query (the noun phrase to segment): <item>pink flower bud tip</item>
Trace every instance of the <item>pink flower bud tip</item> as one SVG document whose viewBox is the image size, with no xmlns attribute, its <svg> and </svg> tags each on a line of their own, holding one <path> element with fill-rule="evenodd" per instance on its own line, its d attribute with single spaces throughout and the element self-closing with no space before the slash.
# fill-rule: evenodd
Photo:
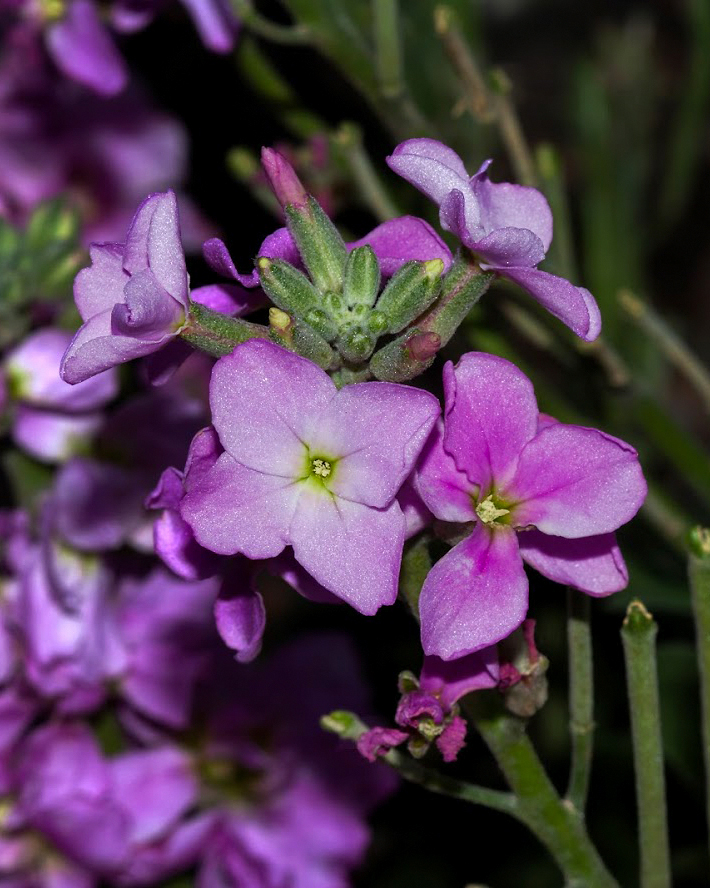
<svg viewBox="0 0 710 888">
<path fill-rule="evenodd" d="M 261 157 L 262 165 L 271 187 L 276 197 L 283 208 L 289 205 L 297 207 L 305 207 L 308 195 L 293 168 L 283 155 L 271 148 L 262 148 Z"/>
</svg>

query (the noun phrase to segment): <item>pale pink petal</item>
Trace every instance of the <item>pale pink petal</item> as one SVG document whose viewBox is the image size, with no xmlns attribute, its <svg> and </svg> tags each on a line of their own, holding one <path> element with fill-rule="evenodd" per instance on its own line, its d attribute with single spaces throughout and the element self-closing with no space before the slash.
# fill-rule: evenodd
<svg viewBox="0 0 710 888">
<path fill-rule="evenodd" d="M 288 530 L 301 488 L 289 479 L 264 474 L 245 467 L 235 461 L 228 453 L 223 453 L 214 466 L 187 491 L 181 505 L 181 515 L 192 529 L 199 544 L 212 551 L 223 555 L 241 553 L 256 559 L 272 557 L 279 554 L 289 541 Z"/>
<path fill-rule="evenodd" d="M 411 471 L 440 411 L 439 403 L 433 395 L 413 387 L 383 382 L 369 382 L 345 386 L 336 395 L 321 414 L 307 439 L 312 456 L 338 460 L 328 481 L 328 489 L 338 496 L 379 508 L 389 504 Z"/>
<path fill-rule="evenodd" d="M 425 654 L 451 660 L 477 651 L 503 639 L 521 624 L 527 612 L 528 600 L 528 584 L 514 531 L 506 526 L 491 530 L 478 524 L 472 535 L 456 546 L 435 564 L 424 583 L 419 601 L 422 643 Z"/>
<path fill-rule="evenodd" d="M 488 264 L 497 268 L 518 267 L 529 267 L 536 266 L 545 257 L 545 251 L 539 238 L 532 232 L 522 229 L 509 227 L 495 230 L 484 237 L 467 244 L 472 250 L 480 255 Z"/>
<path fill-rule="evenodd" d="M 239 462 L 256 470 L 293 479 L 303 477 L 308 473 L 307 449 L 313 424 L 336 395 L 336 387 L 325 372 L 309 361 L 269 342 L 252 340 L 237 347 L 232 354 L 219 360 L 213 370 L 210 388 L 210 401 L 214 425 L 224 447 Z"/>
<path fill-rule="evenodd" d="M 461 159 L 452 149 L 440 142 L 427 138 L 414 138 L 399 144 L 386 160 L 389 167 L 439 205 L 452 190 L 469 191 L 469 176 Z"/>
<path fill-rule="evenodd" d="M 518 503 L 513 512 L 515 524 L 520 527 L 533 526 L 546 534 L 570 538 L 588 537 L 612 532 L 630 520 L 636 513 L 645 499 L 647 488 L 636 452 L 629 444 L 597 430 L 559 423 L 543 429 L 522 449 L 516 474 L 505 493 L 506 498 Z"/>
<path fill-rule="evenodd" d="M 385 509 L 376 509 L 335 497 L 324 490 L 316 490 L 304 485 L 291 525 L 290 535 L 296 559 L 320 584 L 364 614 L 373 615 L 380 606 L 394 603 L 397 596 L 398 578 L 404 540 L 405 522 L 399 506 L 395 500 Z"/>
<path fill-rule="evenodd" d="M 157 280 L 168 293 L 186 309 L 188 308 L 188 281 L 181 239 L 177 201 L 173 191 L 169 190 L 158 195 L 148 231 L 147 244 L 148 265 Z"/>
<path fill-rule="evenodd" d="M 534 436 L 537 429 L 538 410 L 532 383 L 518 368 L 508 361 L 492 355 L 472 352 L 464 355 L 455 367 L 449 362 L 444 369 L 444 380 L 446 397 L 446 421 L 444 437 L 444 449 L 453 457 L 458 468 L 466 473 L 470 481 L 481 486 L 484 493 L 493 481 L 497 488 L 513 475 L 521 449 Z"/>
<path fill-rule="evenodd" d="M 126 242 L 123 246 L 124 252 L 124 268 L 130 275 L 148 268 L 148 238 L 152 219 L 162 196 L 160 193 L 154 193 L 145 198 L 136 211 L 127 231 Z"/>
<path fill-rule="evenodd" d="M 147 341 L 162 341 L 165 336 L 178 331 L 185 319 L 185 309 L 160 284 L 149 269 L 132 275 L 124 288 L 125 302 L 117 304 L 113 307 L 111 317 L 113 331 L 118 335 L 132 336 Z"/>
<path fill-rule="evenodd" d="M 549 248 L 552 239 L 553 225 L 552 215 L 548 202 L 542 193 L 535 188 L 508 183 L 493 183 L 488 178 L 487 171 L 483 170 L 471 179 L 471 185 L 480 205 L 482 225 L 487 232 L 508 228 L 526 229 L 534 234 L 542 243 L 543 256 Z"/>
<path fill-rule="evenodd" d="M 77 308 L 84 321 L 124 301 L 123 289 L 130 277 L 123 268 L 124 249 L 122 245 L 114 244 L 93 244 L 90 248 L 91 266 L 81 270 L 76 277 L 74 283 L 74 297 Z"/>
<path fill-rule="evenodd" d="M 596 597 L 606 596 L 625 588 L 628 583 L 628 572 L 622 555 L 616 543 L 615 534 L 611 533 L 577 539 L 569 539 L 547 535 L 535 530 L 520 532 L 518 536 L 521 554 L 524 560 L 546 577 L 555 582 L 573 587 Z"/>
<path fill-rule="evenodd" d="M 457 469 L 453 459 L 443 450 L 443 421 L 438 421 L 423 450 L 414 473 L 414 486 L 426 505 L 437 518 L 444 521 L 459 523 L 465 523 L 477 520 L 473 498 L 478 499 L 479 488 L 470 482 L 464 473 Z"/>
</svg>

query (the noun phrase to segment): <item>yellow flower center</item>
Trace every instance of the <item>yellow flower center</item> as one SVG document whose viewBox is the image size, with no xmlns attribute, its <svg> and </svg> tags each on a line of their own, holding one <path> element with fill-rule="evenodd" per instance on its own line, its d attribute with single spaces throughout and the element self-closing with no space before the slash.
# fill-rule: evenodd
<svg viewBox="0 0 710 888">
<path fill-rule="evenodd" d="M 499 508 L 494 501 L 493 496 L 489 495 L 476 506 L 476 513 L 481 522 L 487 525 L 495 524 L 497 519 L 509 514 L 511 510 L 504 508 Z"/>
<path fill-rule="evenodd" d="M 311 470 L 314 475 L 321 478 L 326 478 L 331 474 L 332 470 L 331 463 L 328 461 L 321 458 L 314 458 L 311 463 Z"/>
</svg>

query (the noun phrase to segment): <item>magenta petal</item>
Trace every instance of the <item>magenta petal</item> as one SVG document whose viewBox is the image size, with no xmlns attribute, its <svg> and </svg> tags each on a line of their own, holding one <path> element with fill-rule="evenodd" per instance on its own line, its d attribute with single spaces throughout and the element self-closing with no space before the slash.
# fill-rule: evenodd
<svg viewBox="0 0 710 888">
<path fill-rule="evenodd" d="M 444 242 L 429 224 L 423 220 L 413 216 L 406 216 L 388 220 L 378 226 L 361 239 L 347 244 L 349 250 L 364 245 L 370 245 L 379 261 L 383 276 L 391 276 L 406 262 L 410 260 L 424 261 L 434 259 L 441 259 L 444 263 L 444 271 L 448 270 L 452 262 L 451 252 Z"/>
<path fill-rule="evenodd" d="M 469 177 L 461 158 L 450 148 L 442 143 L 428 138 L 413 138 L 399 144 L 386 160 L 388 166 L 439 205 L 449 192 L 455 189 L 462 191 L 468 190 Z"/>
<path fill-rule="evenodd" d="M 588 537 L 612 532 L 634 516 L 645 499 L 647 489 L 636 451 L 628 444 L 597 430 L 559 423 L 543 429 L 522 449 L 516 474 L 505 495 L 518 503 L 513 512 L 515 524 L 521 527 L 532 525 L 544 533 L 567 538 Z"/>
<path fill-rule="evenodd" d="M 444 448 L 454 459 L 458 468 L 466 473 L 469 480 L 485 489 L 495 480 L 497 488 L 513 475 L 521 448 L 534 437 L 537 427 L 538 409 L 532 385 L 529 379 L 513 364 L 497 356 L 472 352 L 464 355 L 455 367 L 449 362 L 444 369 L 444 380 L 446 396 L 446 423 L 444 437 Z"/>
<path fill-rule="evenodd" d="M 234 577 L 236 588 L 231 588 L 232 582 L 225 582 L 214 605 L 214 613 L 217 629 L 222 639 L 229 648 L 237 652 L 236 659 L 240 662 L 249 662 L 259 654 L 266 621 L 266 614 L 262 596 L 256 589 L 251 587 L 245 571 L 242 576 Z"/>
<path fill-rule="evenodd" d="M 220 359 L 214 367 L 210 387 L 210 401 L 214 425 L 225 449 L 242 464 L 256 470 L 293 479 L 302 478 L 307 470 L 306 462 L 310 431 L 314 423 L 336 395 L 336 387 L 325 372 L 309 361 L 269 342 L 252 340 L 237 347 L 232 354 Z"/>
<path fill-rule="evenodd" d="M 471 536 L 457 545 L 433 566 L 423 586 L 419 602 L 422 644 L 425 654 L 451 660 L 482 649 L 506 637 L 521 624 L 526 615 L 528 603 L 528 584 L 519 551 L 515 532 L 511 528 L 501 527 L 492 531 L 478 524 Z"/>
<path fill-rule="evenodd" d="M 409 737 L 409 733 L 393 728 L 386 728 L 377 726 L 363 733 L 357 740 L 357 748 L 361 755 L 371 762 L 375 762 L 378 757 L 385 755 L 393 748 L 405 742 Z"/>
<path fill-rule="evenodd" d="M 499 665 L 496 645 L 492 645 L 476 652 L 456 659 L 447 661 L 435 656 L 425 656 L 420 676 L 420 688 L 424 691 L 437 694 L 443 705 L 448 709 L 459 699 L 472 691 L 495 687 L 498 681 Z"/>
<path fill-rule="evenodd" d="M 508 183 L 494 183 L 490 181 L 485 169 L 471 178 L 471 185 L 481 208 L 481 223 L 486 232 L 509 228 L 529 230 L 541 241 L 543 257 L 549 248 L 552 239 L 553 227 L 552 215 L 548 202 L 542 193 L 534 188 Z"/>
<path fill-rule="evenodd" d="M 214 52 L 225 53 L 230 51 L 234 45 L 237 24 L 227 4 L 223 4 L 218 0 L 181 0 L 192 18 L 204 44 Z"/>
<path fill-rule="evenodd" d="M 261 290 L 249 290 L 237 284 L 214 284 L 197 288 L 191 291 L 190 297 L 192 301 L 198 303 L 218 312 L 232 316 L 242 316 L 258 309 L 266 304 L 266 298 Z"/>
<path fill-rule="evenodd" d="M 444 761 L 448 763 L 455 761 L 460 751 L 465 745 L 465 739 L 467 731 L 467 723 L 461 716 L 456 715 L 449 722 L 436 740 L 436 745 L 441 754 Z"/>
<path fill-rule="evenodd" d="M 112 331 L 119 335 L 126 335 L 148 341 L 161 341 L 167 335 L 174 333 L 182 325 L 185 315 L 184 309 L 160 284 L 150 270 L 145 270 L 132 276 L 124 288 L 125 302 L 117 304 L 113 307 L 111 317 Z"/>
<path fill-rule="evenodd" d="M 264 474 L 245 467 L 235 461 L 228 453 L 223 453 L 215 464 L 186 494 L 181 507 L 181 515 L 191 527 L 199 544 L 218 554 L 244 553 L 249 558 L 268 558 L 279 554 L 288 542 L 288 528 L 298 500 L 300 486 L 289 479 Z"/>
<path fill-rule="evenodd" d="M 74 297 L 77 308 L 84 321 L 124 301 L 123 289 L 130 277 L 123 268 L 124 249 L 122 245 L 114 244 L 93 244 L 90 248 L 91 266 L 80 271 L 74 280 Z"/>
<path fill-rule="evenodd" d="M 426 505 L 437 518 L 444 521 L 459 523 L 465 523 L 477 520 L 472 496 L 478 496 L 478 487 L 470 482 L 464 473 L 457 469 L 453 459 L 443 450 L 443 422 L 438 421 L 423 450 L 417 465 L 414 476 L 414 486 Z"/>
<path fill-rule="evenodd" d="M 397 596 L 398 577 L 404 540 L 405 522 L 399 505 L 394 500 L 387 509 L 375 509 L 335 497 L 325 490 L 316 490 L 304 485 L 291 525 L 290 535 L 296 559 L 321 585 L 364 614 L 373 615 L 381 606 L 393 604 Z"/>
<path fill-rule="evenodd" d="M 573 587 L 596 597 L 606 596 L 625 588 L 628 583 L 628 574 L 623 557 L 616 543 L 615 534 L 611 533 L 577 539 L 569 539 L 547 535 L 536 530 L 519 532 L 518 537 L 522 558 L 547 578 L 555 582 Z"/>
<path fill-rule="evenodd" d="M 102 24 L 94 4 L 91 0 L 73 0 L 66 6 L 64 17 L 47 29 L 46 37 L 47 47 L 55 63 L 66 75 L 103 95 L 113 95 L 121 91 L 127 83 L 128 73 L 124 62 L 107 30 Z"/>
<path fill-rule="evenodd" d="M 594 341 L 601 331 L 601 317 L 597 304 L 589 292 L 583 288 L 576 287 L 564 279 L 533 268 L 514 268 L 497 266 L 492 268 L 516 283 L 532 295 L 542 306 L 566 325 L 578 336 L 586 341 Z"/>
<path fill-rule="evenodd" d="M 541 262 L 545 255 L 545 250 L 538 236 L 530 231 L 522 229 L 509 227 L 495 230 L 481 239 L 467 245 L 482 257 L 489 264 L 498 268 L 517 267 L 532 267 Z"/>
<path fill-rule="evenodd" d="M 440 411 L 439 404 L 434 396 L 417 388 L 383 382 L 369 382 L 349 385 L 340 390 L 322 413 L 307 440 L 311 453 L 338 460 L 327 488 L 337 496 L 380 508 L 389 504 L 411 471 Z"/>
</svg>

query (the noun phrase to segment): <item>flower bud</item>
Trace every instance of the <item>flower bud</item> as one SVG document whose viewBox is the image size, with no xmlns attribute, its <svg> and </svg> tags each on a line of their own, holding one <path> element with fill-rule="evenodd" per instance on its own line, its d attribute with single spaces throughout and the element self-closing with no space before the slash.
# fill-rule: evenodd
<svg viewBox="0 0 710 888">
<path fill-rule="evenodd" d="M 263 170 L 278 201 L 285 210 L 287 206 L 305 207 L 308 199 L 308 195 L 293 168 L 283 155 L 270 148 L 262 148 L 261 159 Z"/>
<path fill-rule="evenodd" d="M 348 254 L 344 241 L 331 221 L 315 199 L 309 195 L 305 206 L 287 205 L 285 212 L 288 228 L 298 247 L 302 259 L 316 287 L 323 292 L 342 292 L 344 272 Z"/>
<path fill-rule="evenodd" d="M 355 363 L 359 363 L 366 360 L 371 354 L 376 343 L 376 338 L 370 334 L 358 328 L 349 330 L 338 339 L 337 346 L 338 350 L 345 360 Z"/>
<path fill-rule="evenodd" d="M 359 305 L 370 309 L 376 301 L 380 283 L 380 273 L 379 262 L 375 253 L 369 245 L 354 248 L 350 253 L 345 268 L 343 287 L 343 293 L 347 307 L 352 309 Z"/>
<path fill-rule="evenodd" d="M 375 378 L 383 381 L 398 382 L 403 382 L 413 378 L 423 372 L 433 363 L 436 352 L 435 345 L 438 339 L 431 338 L 437 334 L 423 333 L 416 328 L 406 330 L 397 338 L 376 352 L 370 362 L 370 370 Z M 425 357 L 418 357 L 419 353 Z"/>
<path fill-rule="evenodd" d="M 304 318 L 313 309 L 318 307 L 320 300 L 320 295 L 305 275 L 285 261 L 259 257 L 256 262 L 262 288 L 278 308 L 297 317 Z"/>
<path fill-rule="evenodd" d="M 377 302 L 377 310 L 383 313 L 388 319 L 388 331 L 394 334 L 401 331 L 430 307 L 438 295 L 440 279 L 444 265 L 440 258 L 423 262 L 413 261 L 405 263 L 391 279 Z"/>
<path fill-rule="evenodd" d="M 333 362 L 334 352 L 323 337 L 307 324 L 291 316 L 279 309 L 272 307 L 269 311 L 270 338 L 278 344 L 305 357 L 324 369 L 329 369 Z"/>
</svg>

